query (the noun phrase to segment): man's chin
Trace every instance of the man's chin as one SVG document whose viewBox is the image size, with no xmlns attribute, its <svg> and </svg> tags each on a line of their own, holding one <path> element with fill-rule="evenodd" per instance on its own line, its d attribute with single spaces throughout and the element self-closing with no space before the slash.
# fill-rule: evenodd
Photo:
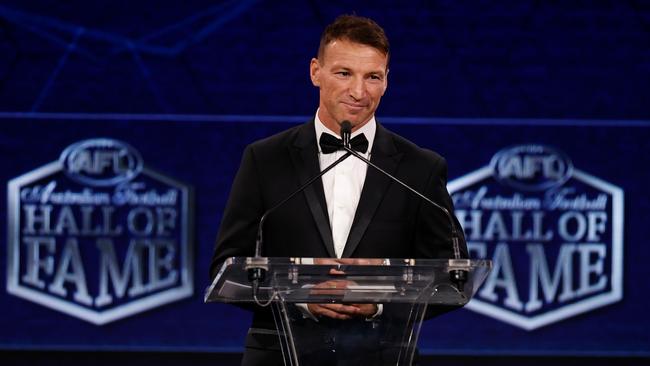
<svg viewBox="0 0 650 366">
<path fill-rule="evenodd" d="M 353 128 L 360 126 L 364 124 L 369 120 L 370 120 L 370 117 L 366 117 L 358 115 L 350 115 L 342 117 L 339 121 L 339 126 L 343 121 L 347 121 L 352 124 Z"/>
</svg>

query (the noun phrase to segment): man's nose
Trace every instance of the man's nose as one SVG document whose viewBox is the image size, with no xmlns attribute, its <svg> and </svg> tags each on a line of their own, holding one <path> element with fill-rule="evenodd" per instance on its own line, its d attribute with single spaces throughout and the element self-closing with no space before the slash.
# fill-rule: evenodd
<svg viewBox="0 0 650 366">
<path fill-rule="evenodd" d="M 365 87 L 364 80 L 361 78 L 356 77 L 351 79 L 349 89 L 350 96 L 356 100 L 359 100 L 363 98 L 365 94 Z"/>
</svg>

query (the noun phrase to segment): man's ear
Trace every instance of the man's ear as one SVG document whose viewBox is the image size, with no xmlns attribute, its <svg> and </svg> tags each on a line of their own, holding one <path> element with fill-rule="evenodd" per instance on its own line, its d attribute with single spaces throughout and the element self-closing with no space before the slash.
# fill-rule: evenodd
<svg viewBox="0 0 650 366">
<path fill-rule="evenodd" d="M 383 89 L 382 96 L 384 95 L 387 89 L 388 85 L 388 81 L 389 69 L 387 69 L 386 72 L 384 83 L 384 87 Z"/>
<path fill-rule="evenodd" d="M 317 58 L 312 58 L 310 64 L 310 77 L 313 85 L 317 87 L 320 87 L 320 75 L 321 67 Z"/>
</svg>

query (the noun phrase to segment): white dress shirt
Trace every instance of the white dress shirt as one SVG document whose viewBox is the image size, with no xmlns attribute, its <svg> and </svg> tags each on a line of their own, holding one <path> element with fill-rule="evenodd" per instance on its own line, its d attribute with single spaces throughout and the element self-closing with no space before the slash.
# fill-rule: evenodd
<svg viewBox="0 0 650 366">
<path fill-rule="evenodd" d="M 341 259 L 359 201 L 365 180 L 368 166 L 362 161 L 352 156 L 345 160 L 321 177 L 324 190 L 336 256 Z M 369 160 L 376 130 L 376 121 L 373 115 L 370 121 L 356 131 L 352 132 L 351 139 L 363 132 L 368 141 L 368 149 L 365 154 L 359 153 Z M 344 155 L 345 151 L 341 150 L 328 154 L 323 154 L 319 145 L 319 161 L 321 171 Z M 315 121 L 315 131 L 318 142 L 322 133 L 328 133 L 339 138 L 339 132 L 332 131 L 325 126 L 319 118 L 317 110 Z M 318 321 L 308 309 L 307 304 L 300 303 L 296 304 L 305 317 Z M 377 304 L 377 312 L 367 320 L 373 319 L 381 315 L 383 311 L 383 304 Z"/>
<path fill-rule="evenodd" d="M 338 258 L 342 257 L 364 184 L 368 167 L 366 163 L 356 158 L 351 156 L 321 177 L 325 196 L 332 233 L 335 253 Z M 374 115 L 370 121 L 352 133 L 351 138 L 363 133 L 369 142 L 367 153 L 362 154 L 365 158 L 370 159 L 370 152 L 372 148 L 376 130 L 376 123 Z M 319 160 L 321 171 L 345 154 L 344 149 L 328 154 L 323 154 L 319 145 Z M 320 120 L 316 112 L 315 125 L 316 136 L 318 142 L 322 133 L 328 133 L 340 138 L 339 132 L 328 129 Z"/>
</svg>

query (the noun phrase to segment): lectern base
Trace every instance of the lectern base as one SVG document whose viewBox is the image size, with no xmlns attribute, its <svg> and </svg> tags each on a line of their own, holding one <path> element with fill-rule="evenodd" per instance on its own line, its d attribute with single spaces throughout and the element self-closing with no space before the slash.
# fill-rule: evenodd
<svg viewBox="0 0 650 366">
<path fill-rule="evenodd" d="M 363 319 L 337 320 L 329 318 L 314 319 L 306 317 L 295 304 L 278 301 L 273 304 L 273 312 L 280 337 L 284 364 L 292 366 L 330 366 L 334 365 L 345 366 L 376 365 L 409 365 L 413 363 L 420 328 L 427 304 L 385 304 L 382 315 L 374 319 Z"/>
</svg>

